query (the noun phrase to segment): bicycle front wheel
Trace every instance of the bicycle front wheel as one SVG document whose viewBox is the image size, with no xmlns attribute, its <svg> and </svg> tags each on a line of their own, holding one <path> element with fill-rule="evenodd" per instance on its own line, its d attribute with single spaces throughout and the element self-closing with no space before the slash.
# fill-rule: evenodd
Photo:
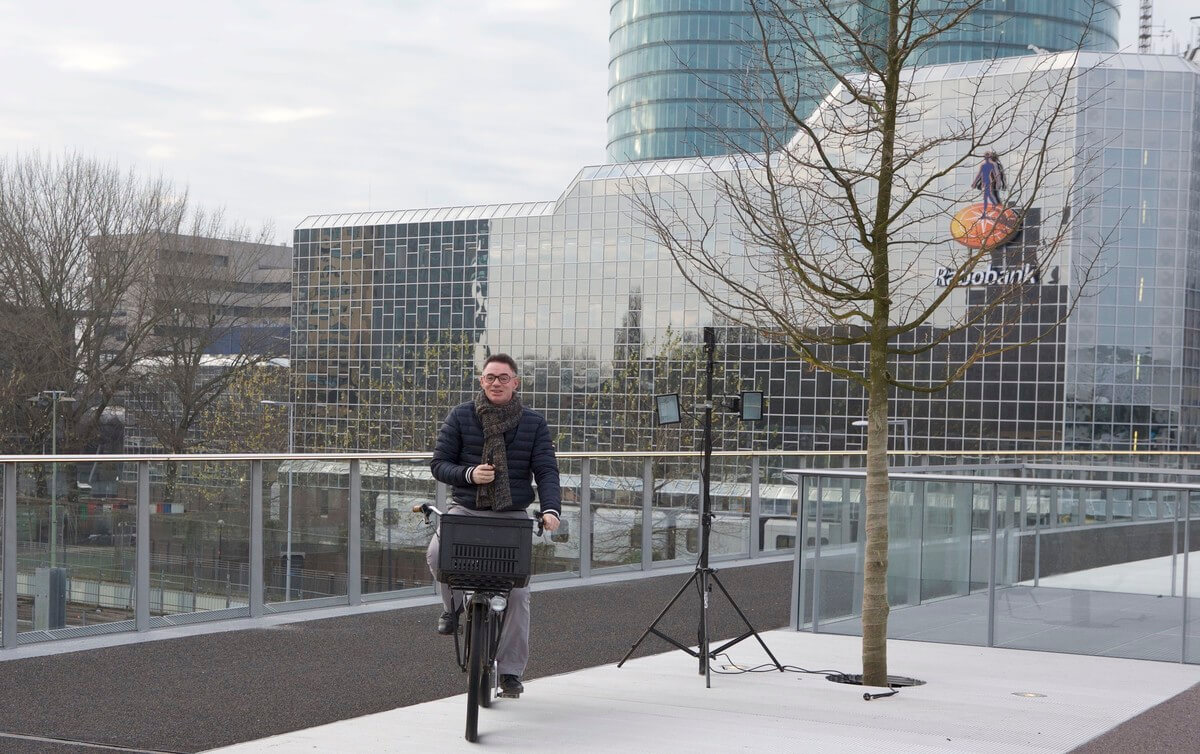
<svg viewBox="0 0 1200 754">
<path fill-rule="evenodd" d="M 482 602 L 471 602 L 467 622 L 468 665 L 469 663 L 466 727 L 465 737 L 467 741 L 474 743 L 478 740 L 478 711 L 480 704 L 480 693 L 485 667 L 489 660 L 487 617 L 487 605 Z"/>
</svg>

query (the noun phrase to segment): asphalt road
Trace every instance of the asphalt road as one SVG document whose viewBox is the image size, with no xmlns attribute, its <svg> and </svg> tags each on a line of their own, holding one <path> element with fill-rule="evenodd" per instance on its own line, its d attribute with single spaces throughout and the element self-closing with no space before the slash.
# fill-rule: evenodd
<svg viewBox="0 0 1200 754">
<path fill-rule="evenodd" d="M 438 607 L 418 607 L 329 619 L 298 622 L 267 629 L 233 631 L 2 662 L 0 670 L 0 752 L 96 752 L 104 749 L 189 752 L 245 741 L 462 693 L 467 681 L 454 663 L 452 639 L 434 634 Z M 678 575 L 539 592 L 533 595 L 532 656 L 525 678 L 528 685 L 540 677 L 619 661 L 688 578 Z M 775 563 L 720 570 L 719 577 L 759 631 L 787 625 L 791 563 Z M 694 644 L 700 610 L 695 591 L 689 588 L 658 627 L 685 644 Z M 713 636 L 736 636 L 744 630 L 736 613 L 718 593 L 712 603 Z M 677 650 L 681 664 L 699 662 L 651 635 L 635 656 Z M 781 663 L 803 664 L 796 658 L 780 658 Z"/>
</svg>

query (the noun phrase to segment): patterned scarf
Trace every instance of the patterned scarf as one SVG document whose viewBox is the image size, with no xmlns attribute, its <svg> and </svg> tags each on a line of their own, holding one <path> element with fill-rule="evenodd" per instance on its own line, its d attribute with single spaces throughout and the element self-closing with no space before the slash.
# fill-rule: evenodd
<svg viewBox="0 0 1200 754">
<path fill-rule="evenodd" d="M 505 434 L 518 426 L 523 408 L 516 393 L 508 403 L 501 405 L 492 404 L 481 389 L 474 401 L 475 411 L 483 426 L 484 438 L 482 453 L 482 462 L 492 464 L 495 468 L 495 477 L 492 483 L 477 487 L 476 508 L 498 511 L 510 510 L 513 506 L 508 470 Z"/>
</svg>

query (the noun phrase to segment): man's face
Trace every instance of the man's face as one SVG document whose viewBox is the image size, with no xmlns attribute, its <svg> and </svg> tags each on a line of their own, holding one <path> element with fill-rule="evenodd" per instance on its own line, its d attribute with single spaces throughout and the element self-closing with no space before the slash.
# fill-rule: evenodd
<svg viewBox="0 0 1200 754">
<path fill-rule="evenodd" d="M 491 362 L 486 365 L 480 378 L 480 383 L 488 399 L 494 404 L 502 405 L 509 402 L 512 398 L 519 385 L 519 379 L 508 365 L 502 362 Z"/>
</svg>

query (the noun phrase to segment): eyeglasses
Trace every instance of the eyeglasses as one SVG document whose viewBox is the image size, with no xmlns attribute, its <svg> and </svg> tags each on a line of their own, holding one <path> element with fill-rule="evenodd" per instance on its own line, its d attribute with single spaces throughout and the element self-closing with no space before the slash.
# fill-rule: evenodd
<svg viewBox="0 0 1200 754">
<path fill-rule="evenodd" d="M 498 382 L 503 385 L 509 383 L 514 377 L 514 375 L 508 374 L 484 374 L 482 378 L 486 384 L 491 384 Z"/>
</svg>

